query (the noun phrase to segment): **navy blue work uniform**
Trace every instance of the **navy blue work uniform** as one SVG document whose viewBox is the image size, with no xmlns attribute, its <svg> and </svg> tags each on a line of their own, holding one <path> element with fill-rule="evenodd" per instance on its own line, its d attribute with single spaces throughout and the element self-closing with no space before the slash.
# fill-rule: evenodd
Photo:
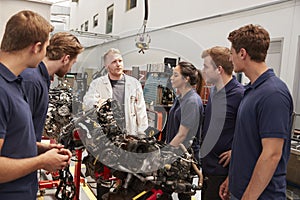
<svg viewBox="0 0 300 200">
<path fill-rule="evenodd" d="M 228 167 L 224 168 L 221 164 L 218 163 L 220 159 L 219 156 L 224 152 L 231 150 L 237 112 L 240 102 L 242 99 L 244 91 L 244 86 L 237 81 L 234 76 L 221 90 L 225 91 L 225 93 L 220 91 L 216 92 L 213 88 L 209 98 L 208 103 L 205 110 L 205 119 L 204 121 L 202 138 L 205 140 L 205 137 L 208 132 L 209 126 L 213 126 L 217 123 L 222 123 L 215 118 L 211 119 L 212 111 L 212 106 L 216 103 L 220 104 L 222 107 L 226 107 L 226 114 L 224 124 L 218 139 L 212 150 L 207 155 L 202 158 L 202 170 L 205 175 L 228 175 Z"/>
<path fill-rule="evenodd" d="M 16 76 L 10 71 L 4 65 L 0 63 L 0 138 L 5 140 L 1 150 L 1 156 L 5 157 L 18 159 L 19 158 L 28 158 L 37 156 L 37 152 L 36 139 L 33 126 L 31 112 L 21 85 L 22 83 L 22 78 Z M 0 183 L 0 199 L 31 200 L 35 200 L 38 188 L 37 173 L 33 172 L 25 176 L 9 182 L 4 183 Z"/>
<path fill-rule="evenodd" d="M 262 151 L 262 138 L 280 138 L 284 139 L 284 145 L 282 151 L 282 156 L 274 173 L 269 183 L 259 198 L 259 200 L 267 200 L 271 199 L 282 200 L 286 200 L 286 169 L 290 151 L 290 139 L 292 124 L 293 101 L 289 91 L 285 83 L 277 77 L 275 75 L 272 69 L 268 69 L 252 84 L 248 85 L 245 92 L 238 111 L 237 120 L 233 143 L 231 161 L 229 171 L 229 190 L 235 198 L 240 199 L 245 191 L 253 173 L 254 168 Z"/>
<path fill-rule="evenodd" d="M 200 156 L 200 136 L 201 124 L 203 117 L 203 105 L 200 96 L 196 93 L 194 89 L 193 89 L 188 92 L 181 98 L 181 96 L 177 97 L 174 102 L 169 112 L 167 128 L 166 137 L 166 143 L 170 143 L 177 134 L 179 130 L 179 126 L 182 125 L 190 129 L 186 139 L 183 143 L 188 149 L 191 145 L 195 155 L 195 157 L 199 162 Z M 192 144 L 190 140 L 193 140 Z"/>
<path fill-rule="evenodd" d="M 24 70 L 21 74 L 23 78 L 23 84 L 25 89 L 24 90 L 27 96 L 30 107 L 32 113 L 32 117 L 35 130 L 36 136 L 37 141 L 40 142 L 41 140 L 47 114 L 48 107 L 49 101 L 49 95 L 48 93 L 50 85 L 50 77 L 45 65 L 42 61 L 37 68 L 28 68 Z"/>
<path fill-rule="evenodd" d="M 209 199 L 207 200 L 216 199 L 220 199 L 218 194 L 219 190 L 219 186 L 221 185 L 228 175 L 229 165 L 226 167 L 222 167 L 223 163 L 219 164 L 219 156 L 223 153 L 231 149 L 235 127 L 236 117 L 239 105 L 242 99 L 244 91 L 244 86 L 239 83 L 234 76 L 223 88 L 216 92 L 216 87 L 213 87 L 210 94 L 208 102 L 205 109 L 205 118 L 203 127 L 202 138 L 205 142 L 205 136 L 209 133 L 213 139 L 214 137 L 214 142 L 210 142 L 210 145 L 212 145 L 211 149 L 207 155 L 201 156 L 202 171 L 205 177 L 204 187 L 202 190 L 202 199 Z M 222 126 L 219 130 L 214 129 L 217 125 Z M 219 109 L 220 105 L 223 109 Z"/>
</svg>

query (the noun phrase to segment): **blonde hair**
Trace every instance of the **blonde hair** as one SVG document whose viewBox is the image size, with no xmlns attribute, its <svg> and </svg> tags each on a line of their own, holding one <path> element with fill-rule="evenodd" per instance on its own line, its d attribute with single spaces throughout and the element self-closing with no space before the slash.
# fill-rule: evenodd
<svg viewBox="0 0 300 200">
<path fill-rule="evenodd" d="M 233 65 L 231 61 L 229 60 L 230 58 L 230 49 L 226 47 L 216 46 L 214 47 L 213 47 L 203 51 L 201 57 L 204 58 L 208 56 L 210 56 L 211 57 L 213 62 L 212 64 L 216 69 L 218 66 L 222 66 L 226 74 L 231 75 L 233 71 Z"/>
</svg>

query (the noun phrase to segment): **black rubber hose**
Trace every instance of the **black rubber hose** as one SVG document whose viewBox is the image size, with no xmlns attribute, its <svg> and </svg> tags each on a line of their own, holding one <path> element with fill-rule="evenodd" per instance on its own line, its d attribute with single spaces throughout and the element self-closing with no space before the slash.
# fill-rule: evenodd
<svg viewBox="0 0 300 200">
<path fill-rule="evenodd" d="M 148 20 L 148 0 L 145 0 L 145 13 L 144 20 Z"/>
</svg>

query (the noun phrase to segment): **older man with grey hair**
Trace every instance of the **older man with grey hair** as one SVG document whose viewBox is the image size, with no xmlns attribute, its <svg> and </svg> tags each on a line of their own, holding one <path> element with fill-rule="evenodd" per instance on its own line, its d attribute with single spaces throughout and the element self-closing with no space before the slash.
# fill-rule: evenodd
<svg viewBox="0 0 300 200">
<path fill-rule="evenodd" d="M 125 114 L 125 126 L 126 130 L 129 135 L 137 135 L 144 134 L 144 132 L 148 126 L 148 122 L 145 103 L 141 84 L 138 80 L 132 77 L 124 74 L 123 68 L 124 70 L 123 60 L 122 56 L 119 50 L 112 48 L 107 51 L 104 56 L 104 61 L 108 74 L 98 78 L 92 81 L 88 90 L 83 100 L 84 105 L 86 109 L 91 107 L 97 104 L 101 101 L 110 98 L 117 100 L 122 107 Z"/>
<path fill-rule="evenodd" d="M 108 72 L 108 74 L 97 78 L 91 82 L 89 89 L 84 97 L 83 102 L 85 109 L 89 109 L 103 101 L 107 99 L 111 98 L 118 101 L 124 113 L 125 121 L 125 127 L 127 134 L 141 137 L 146 136 L 144 132 L 148 126 L 148 120 L 146 111 L 146 107 L 143 94 L 142 87 L 139 81 L 133 77 L 126 75 L 123 70 L 124 69 L 123 60 L 122 56 L 119 50 L 112 48 L 107 51 L 104 55 L 104 61 L 106 69 Z M 108 189 L 106 189 L 98 183 L 97 188 L 97 199 L 101 200 L 104 193 L 108 192 Z"/>
</svg>

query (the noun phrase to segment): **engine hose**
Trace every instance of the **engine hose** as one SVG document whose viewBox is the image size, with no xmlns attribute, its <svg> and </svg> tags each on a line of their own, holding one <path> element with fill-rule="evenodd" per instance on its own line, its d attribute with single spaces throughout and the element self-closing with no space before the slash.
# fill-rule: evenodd
<svg viewBox="0 0 300 200">
<path fill-rule="evenodd" d="M 130 182 L 132 178 L 132 174 L 128 173 L 123 187 L 126 189 L 128 189 L 129 182 Z"/>
<path fill-rule="evenodd" d="M 191 158 L 192 156 L 191 155 L 186 148 L 181 142 L 179 145 L 179 146 L 184 153 L 189 157 L 187 158 Z"/>
<path fill-rule="evenodd" d="M 193 168 L 197 175 L 198 175 L 199 179 L 198 180 L 198 184 L 199 188 L 202 188 L 203 184 L 203 175 L 201 171 L 197 166 L 195 163 L 192 163 Z"/>
<path fill-rule="evenodd" d="M 198 176 L 199 177 L 198 182 L 198 187 L 201 188 L 202 188 L 203 184 L 203 176 L 201 171 L 194 162 L 193 164 L 192 162 L 192 166 L 194 170 Z M 183 144 L 182 143 L 178 146 L 183 150 L 183 152 L 189 156 L 191 156 Z"/>
<path fill-rule="evenodd" d="M 133 175 L 139 179 L 143 182 L 150 181 L 154 181 L 155 179 L 155 177 L 154 176 L 150 176 L 144 177 L 139 175 L 135 173 Z"/>
</svg>

